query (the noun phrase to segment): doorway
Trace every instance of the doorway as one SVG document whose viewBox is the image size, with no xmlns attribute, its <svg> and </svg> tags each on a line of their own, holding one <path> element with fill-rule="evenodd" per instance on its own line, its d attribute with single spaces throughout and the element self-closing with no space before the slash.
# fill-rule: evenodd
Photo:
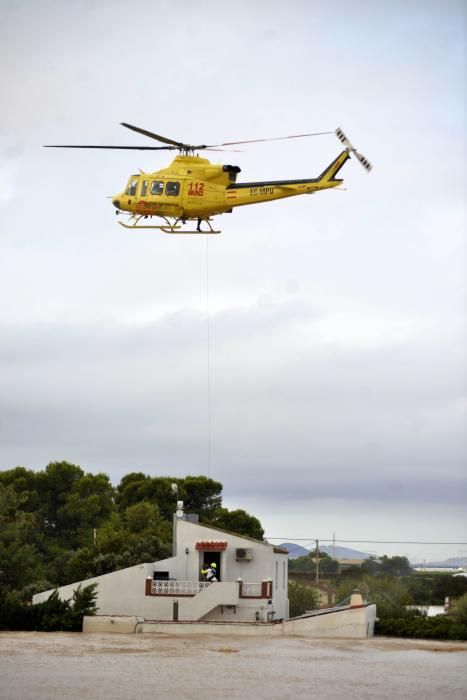
<svg viewBox="0 0 467 700">
<path fill-rule="evenodd" d="M 214 563 L 216 564 L 216 576 L 219 582 L 220 581 L 221 565 L 221 552 L 217 552 L 203 551 L 201 554 L 201 569 L 206 569 Z"/>
</svg>

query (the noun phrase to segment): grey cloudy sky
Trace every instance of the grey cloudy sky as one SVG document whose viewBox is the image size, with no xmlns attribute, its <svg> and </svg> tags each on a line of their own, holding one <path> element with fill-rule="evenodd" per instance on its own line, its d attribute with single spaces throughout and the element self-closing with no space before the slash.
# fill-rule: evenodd
<svg viewBox="0 0 467 700">
<path fill-rule="evenodd" d="M 107 196 L 120 191 L 132 171 L 164 168 L 171 154 L 116 151 L 53 151 L 40 148 L 43 143 L 144 144 L 145 139 L 118 126 L 123 120 L 190 143 L 334 129 L 339 124 L 376 167 L 368 176 L 354 159 L 342 170 L 347 190 L 244 208 L 218 219 L 224 232 L 208 241 L 211 316 L 212 476 L 223 483 L 226 506 L 244 507 L 260 517 L 269 537 L 408 540 L 467 541 L 466 493 L 467 341 L 466 124 L 466 5 L 461 2 L 268 1 L 225 3 L 208 1 L 1 1 L 0 124 L 0 469 L 19 465 L 42 469 L 50 460 L 67 459 L 90 471 L 105 470 L 115 482 L 128 471 L 178 475 L 207 472 L 207 399 L 206 237 L 173 237 L 120 229 Z M 334 135 L 317 139 L 252 145 L 243 152 L 211 155 L 242 167 L 241 181 L 317 176 L 340 150 Z M 368 545 L 369 550 L 432 558 L 465 553 L 467 546 L 440 547 Z"/>
</svg>

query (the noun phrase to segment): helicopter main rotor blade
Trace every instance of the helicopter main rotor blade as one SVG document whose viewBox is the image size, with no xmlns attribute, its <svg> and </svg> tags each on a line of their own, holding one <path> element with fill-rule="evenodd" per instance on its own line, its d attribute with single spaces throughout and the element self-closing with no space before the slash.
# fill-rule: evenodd
<svg viewBox="0 0 467 700">
<path fill-rule="evenodd" d="M 177 148 L 182 150 L 188 148 L 190 149 L 194 147 L 171 139 L 154 133 L 136 126 L 125 123 L 121 123 L 121 125 L 131 130 L 164 143 L 169 144 Z"/>
<path fill-rule="evenodd" d="M 146 136 L 174 146 L 181 150 L 203 150 L 212 149 L 227 146 L 263 142 L 301 138 L 313 136 L 326 135 L 335 133 L 331 131 L 309 133 L 279 137 L 244 140 L 226 142 L 219 144 L 203 144 L 193 145 L 175 141 L 171 139 L 154 133 L 136 126 L 125 123 L 120 123 L 125 127 Z"/>
<path fill-rule="evenodd" d="M 148 147 L 150 146 L 118 146 L 96 145 L 44 145 L 43 147 L 49 148 L 53 148 L 96 149 L 107 149 L 130 150 L 176 150 L 175 146 Z"/>
<path fill-rule="evenodd" d="M 281 137 L 263 138 L 238 141 L 226 142 L 219 144 L 204 146 L 204 148 L 218 147 L 234 145 L 253 143 L 273 141 L 292 139 L 314 136 L 325 135 L 331 134 L 335 132 L 329 131 L 319 132 L 285 136 Z M 203 146 L 199 146 L 195 148 L 203 148 Z"/>
</svg>

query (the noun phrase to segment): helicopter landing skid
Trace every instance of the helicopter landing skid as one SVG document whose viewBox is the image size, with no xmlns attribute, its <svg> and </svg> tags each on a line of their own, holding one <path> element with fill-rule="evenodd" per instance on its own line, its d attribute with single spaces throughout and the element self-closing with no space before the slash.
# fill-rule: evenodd
<svg viewBox="0 0 467 700">
<path fill-rule="evenodd" d="M 128 229 L 152 229 L 161 231 L 165 233 L 182 235 L 189 234 L 218 234 L 222 231 L 213 229 L 209 218 L 200 220 L 198 220 L 198 227 L 194 230 L 183 230 L 180 224 L 181 219 L 176 219 L 172 224 L 166 217 L 162 217 L 166 223 L 162 225 L 150 225 L 140 224 L 139 222 L 143 217 L 142 215 L 137 217 L 130 217 L 135 221 L 131 224 L 127 224 L 121 221 L 117 221 L 120 225 Z M 210 230 L 201 230 L 200 226 L 202 221 L 206 222 Z"/>
</svg>

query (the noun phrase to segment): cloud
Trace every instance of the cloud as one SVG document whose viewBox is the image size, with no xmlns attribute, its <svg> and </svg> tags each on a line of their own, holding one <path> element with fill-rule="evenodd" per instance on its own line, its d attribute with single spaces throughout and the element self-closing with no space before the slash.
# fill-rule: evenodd
<svg viewBox="0 0 467 700">
<path fill-rule="evenodd" d="M 368 342 L 368 327 L 362 322 L 362 340 L 355 325 L 350 341 L 345 332 L 332 339 L 326 329 L 338 324 L 302 297 L 264 301 L 263 297 L 251 306 L 222 309 L 211 317 L 211 362 L 212 438 L 217 477 L 226 482 L 231 492 L 241 492 L 243 483 L 269 497 L 297 499 L 306 484 L 314 497 L 381 498 L 421 501 L 437 500 L 458 501 L 467 446 L 464 436 L 467 402 L 465 387 L 458 382 L 464 365 L 462 354 L 441 339 L 436 343 L 416 331 L 393 334 L 391 320 L 376 327 L 379 343 Z M 205 469 L 207 445 L 207 357 L 206 316 L 201 311 L 187 308 L 144 323 L 79 324 L 75 322 L 2 327 L 1 363 L 8 371 L 3 375 L 0 411 L 0 434 L 5 447 L 3 459 L 18 461 L 25 438 L 43 454 L 56 454 L 57 444 L 68 455 L 87 453 L 97 468 L 96 455 L 103 456 L 115 479 L 126 467 L 138 465 L 157 470 L 179 463 L 188 471 Z"/>
</svg>

